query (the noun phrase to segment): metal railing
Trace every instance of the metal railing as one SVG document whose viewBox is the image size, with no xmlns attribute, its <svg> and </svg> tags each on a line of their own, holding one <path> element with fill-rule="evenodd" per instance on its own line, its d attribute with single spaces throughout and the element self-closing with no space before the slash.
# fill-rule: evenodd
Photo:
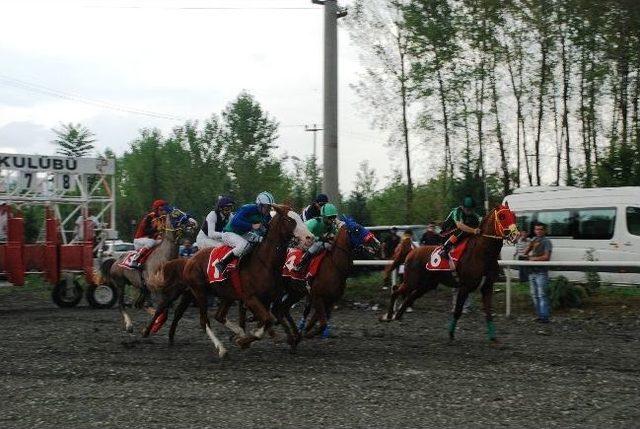
<svg viewBox="0 0 640 429">
<path fill-rule="evenodd" d="M 512 284 L 511 279 L 510 267 L 546 267 L 555 271 L 602 272 L 627 273 L 640 273 L 640 262 L 628 261 L 529 261 L 507 260 L 499 260 L 498 264 L 504 269 L 506 281 L 506 303 L 505 316 L 511 317 L 511 288 Z M 392 263 L 392 260 L 354 260 L 352 264 L 360 266 L 386 266 Z M 397 271 L 392 272 L 392 285 L 397 284 Z"/>
</svg>

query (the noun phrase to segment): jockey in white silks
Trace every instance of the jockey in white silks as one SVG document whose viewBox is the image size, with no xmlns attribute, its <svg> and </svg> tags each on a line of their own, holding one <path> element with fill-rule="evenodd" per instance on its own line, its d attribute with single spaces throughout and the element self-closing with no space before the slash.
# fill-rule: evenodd
<svg viewBox="0 0 640 429">
<path fill-rule="evenodd" d="M 218 200 L 216 208 L 207 215 L 196 238 L 196 245 L 198 249 L 218 247 L 223 244 L 222 237 L 224 228 L 229 221 L 232 215 L 232 209 L 235 203 L 230 197 L 222 196 Z"/>
<path fill-rule="evenodd" d="M 266 232 L 266 226 L 271 219 L 270 213 L 271 207 L 275 202 L 273 195 L 268 192 L 262 192 L 257 196 L 255 204 L 247 204 L 242 206 L 234 215 L 225 227 L 222 237 L 224 243 L 234 249 L 224 256 L 221 260 L 216 263 L 216 268 L 219 273 L 223 273 L 227 265 L 235 256 L 239 258 L 250 251 L 252 247 L 261 241 Z"/>
</svg>

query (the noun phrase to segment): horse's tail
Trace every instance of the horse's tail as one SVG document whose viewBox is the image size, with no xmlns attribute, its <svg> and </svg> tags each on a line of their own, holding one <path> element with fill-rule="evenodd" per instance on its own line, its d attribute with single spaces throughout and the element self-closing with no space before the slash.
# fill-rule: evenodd
<svg viewBox="0 0 640 429">
<path fill-rule="evenodd" d="M 111 277 L 110 275 L 110 271 L 116 260 L 115 258 L 108 258 L 101 263 L 100 268 L 101 281 L 99 283 L 105 284 L 110 282 Z"/>
</svg>

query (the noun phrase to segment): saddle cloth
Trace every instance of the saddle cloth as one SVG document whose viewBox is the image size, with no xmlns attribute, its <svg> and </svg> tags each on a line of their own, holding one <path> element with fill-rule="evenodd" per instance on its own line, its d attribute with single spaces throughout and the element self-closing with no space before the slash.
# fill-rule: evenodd
<svg viewBox="0 0 640 429">
<path fill-rule="evenodd" d="M 451 271 L 455 270 L 455 263 L 459 261 L 466 250 L 468 238 L 465 238 L 449 252 L 448 258 L 441 257 L 440 253 L 443 246 L 439 246 L 431 253 L 430 258 L 426 265 L 426 269 L 430 271 Z"/>
<path fill-rule="evenodd" d="M 239 269 L 237 269 L 239 261 L 237 257 L 235 257 L 230 261 L 225 270 L 221 273 L 216 269 L 215 264 L 223 258 L 227 254 L 233 250 L 230 246 L 224 245 L 220 247 L 212 248 L 210 252 L 207 268 L 208 279 L 210 284 L 221 283 L 231 278 L 231 283 L 236 292 L 240 296 L 242 296 L 242 290 L 240 278 Z"/>
<path fill-rule="evenodd" d="M 125 268 L 133 269 L 131 263 L 134 258 L 136 254 L 141 254 L 140 258 L 138 259 L 138 263 L 140 267 L 144 266 L 146 261 L 155 250 L 159 246 L 156 246 L 150 249 L 144 248 L 137 250 L 129 251 L 124 258 L 119 264 L 121 266 Z"/>
<path fill-rule="evenodd" d="M 303 281 L 305 280 L 310 281 L 317 273 L 322 261 L 326 255 L 326 250 L 322 250 L 312 258 L 306 270 L 295 271 L 294 267 L 298 265 L 304 253 L 303 249 L 297 248 L 289 248 L 287 252 L 287 256 L 282 269 L 282 276 L 291 278 L 291 279 Z"/>
</svg>

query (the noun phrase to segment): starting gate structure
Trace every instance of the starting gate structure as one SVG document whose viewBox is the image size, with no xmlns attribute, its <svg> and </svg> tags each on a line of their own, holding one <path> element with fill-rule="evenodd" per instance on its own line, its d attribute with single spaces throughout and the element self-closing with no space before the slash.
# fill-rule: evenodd
<svg viewBox="0 0 640 429">
<path fill-rule="evenodd" d="M 115 160 L 108 158 L 72 158 L 53 156 L 29 155 L 0 153 L 0 269 L 14 285 L 23 285 L 27 274 L 38 273 L 43 275 L 48 282 L 54 285 L 53 299 L 59 306 L 72 306 L 77 304 L 82 296 L 82 290 L 76 280 L 77 275 L 83 276 L 88 286 L 95 288 L 93 255 L 107 238 L 115 238 Z M 25 237 L 25 220 L 22 212 L 26 206 L 44 206 L 44 225 L 36 243 L 27 243 Z"/>
</svg>

